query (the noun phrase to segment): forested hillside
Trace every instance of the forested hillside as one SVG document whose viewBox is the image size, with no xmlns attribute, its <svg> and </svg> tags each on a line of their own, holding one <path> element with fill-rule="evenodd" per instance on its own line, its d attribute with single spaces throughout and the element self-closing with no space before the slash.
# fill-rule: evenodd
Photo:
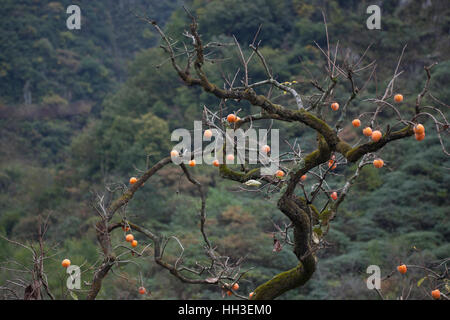
<svg viewBox="0 0 450 320">
<path fill-rule="evenodd" d="M 260 0 L 193 0 L 189 1 L 121 0 L 88 1 L 2 0 L 0 13 L 0 234 L 15 241 L 30 243 L 37 240 L 37 225 L 49 216 L 49 227 L 44 241 L 50 257 L 44 263 L 50 287 L 57 298 L 72 299 L 65 288 L 66 276 L 60 261 L 68 256 L 74 265 L 84 266 L 82 290 L 76 294 L 83 299 L 95 265 L 101 258 L 95 227 L 98 216 L 94 207 L 97 194 L 127 186 L 130 177 L 139 175 L 169 153 L 174 143 L 169 140 L 172 130 L 182 127 L 192 129 L 194 120 L 201 120 L 204 106 L 217 111 L 219 101 L 199 88 L 186 86 L 174 71 L 161 47 L 164 43 L 151 25 L 136 16 L 145 16 L 155 20 L 174 41 L 193 41 L 182 34 L 191 23 L 182 3 L 196 16 L 202 39 L 230 44 L 216 50 L 205 67 L 214 83 L 223 83 L 222 75 L 232 79 L 240 62 L 233 35 L 247 55 L 259 27 L 260 49 L 279 82 L 289 81 L 307 99 L 318 89 L 312 79 L 324 80 L 326 60 L 318 47 L 326 48 L 327 40 L 322 9 L 325 14 L 330 43 L 349 61 L 364 56 L 365 61 L 375 61 L 376 68 L 365 90 L 353 100 L 348 117 L 352 119 L 368 110 L 368 97 L 381 96 L 394 71 L 406 44 L 400 67 L 403 72 L 396 80 L 394 89 L 405 96 L 399 111 L 413 115 L 417 96 L 428 79 L 424 67 L 438 62 L 431 70 L 430 97 L 425 98 L 424 104 L 441 105 L 445 117 L 450 117 L 450 7 L 446 1 L 381 1 L 381 30 L 368 30 L 366 25 L 368 1 Z M 318 252 L 319 260 L 315 274 L 305 286 L 282 295 L 281 299 L 378 299 L 377 294 L 366 287 L 367 265 L 379 265 L 384 277 L 402 263 L 432 267 L 450 256 L 450 159 L 443 151 L 432 121 L 426 121 L 427 137 L 421 143 L 410 137 L 386 146 L 380 154 L 385 162 L 385 168 L 364 167 L 347 201 L 342 204 L 326 238 L 327 247 Z M 262 282 L 297 264 L 289 246 L 273 251 L 274 224 L 283 225 L 285 219 L 276 208 L 277 196 L 242 191 L 238 184 L 221 179 L 215 167 L 200 164 L 191 171 L 206 188 L 207 230 L 211 240 L 223 254 L 233 258 L 246 257 L 242 268 L 248 271 L 239 283 L 245 296 Z M 177 235 L 185 247 L 184 263 L 190 266 L 203 259 L 202 236 L 198 228 L 199 197 L 197 191 L 174 165 L 163 169 L 137 193 L 126 209 L 128 217 L 139 224 L 168 236 Z M 222 299 L 222 291 L 217 287 L 183 284 L 151 260 L 142 259 L 121 266 L 120 271 L 105 278 L 98 299 Z M 383 284 L 384 296 L 393 299 L 399 296 L 407 281 L 416 284 L 410 298 L 423 299 L 432 285 L 431 280 L 416 285 L 423 273 L 413 272 L 402 278 L 396 275 Z M 298 141 L 304 152 L 314 151 L 316 135 L 297 123 L 283 122 L 275 125 L 280 131 L 280 141 Z M 29 266 L 31 256 L 26 249 L 0 238 L 0 262 L 15 260 Z M 82 14 L 81 30 L 68 30 L 66 9 L 69 4 L 79 4 Z M 360 134 L 347 120 L 340 135 L 351 144 L 357 144 Z M 228 113 L 239 109 L 242 116 L 260 111 L 246 101 L 235 101 Z M 265 69 L 255 60 L 249 65 L 251 81 L 264 78 Z M 292 107 L 296 101 L 279 90 L 273 94 L 277 102 Z M 336 168 L 337 177 L 331 183 L 338 186 L 354 167 Z M 0 286 L 6 286 L 15 272 L 1 268 Z M 397 115 L 387 109 L 379 117 L 387 123 Z M 167 248 L 169 257 L 176 259 L 179 249 L 172 244 Z M 136 289 L 142 283 L 152 294 L 141 297 Z M 335 97 L 344 104 L 347 92 L 337 90 Z M 442 133 L 445 147 L 449 150 L 448 131 Z M 124 235 L 116 233 L 113 242 L 119 245 Z M 308 180 L 305 188 L 313 188 L 313 183 Z M 358 80 L 357 87 L 364 87 L 364 81 Z M 0 292 L 0 299 L 8 296 Z"/>
</svg>

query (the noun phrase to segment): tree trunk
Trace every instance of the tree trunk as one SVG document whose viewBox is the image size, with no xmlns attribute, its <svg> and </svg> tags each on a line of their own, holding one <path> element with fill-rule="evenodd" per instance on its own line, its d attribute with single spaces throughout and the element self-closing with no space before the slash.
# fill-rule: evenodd
<svg viewBox="0 0 450 320">
<path fill-rule="evenodd" d="M 308 210 L 306 203 L 302 204 L 302 202 L 295 199 L 295 196 L 289 196 L 285 194 L 280 199 L 278 203 L 279 209 L 290 219 L 294 226 L 294 253 L 297 257 L 299 261 L 298 265 L 292 269 L 281 273 L 265 283 L 259 286 L 254 292 L 254 299 L 259 300 L 265 300 L 274 299 L 286 292 L 303 285 L 311 278 L 316 269 L 316 258 L 311 249 L 311 220 L 306 211 Z"/>
</svg>

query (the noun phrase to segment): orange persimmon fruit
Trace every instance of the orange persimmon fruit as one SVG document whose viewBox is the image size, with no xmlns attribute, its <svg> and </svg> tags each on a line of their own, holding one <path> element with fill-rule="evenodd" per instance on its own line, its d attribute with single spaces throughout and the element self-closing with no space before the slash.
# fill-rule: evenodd
<svg viewBox="0 0 450 320">
<path fill-rule="evenodd" d="M 372 140 L 372 141 L 377 142 L 381 139 L 382 135 L 382 133 L 378 130 L 374 130 L 376 131 L 373 131 L 371 136 Z"/>
<path fill-rule="evenodd" d="M 363 133 L 364 135 L 369 137 L 370 136 L 372 135 L 372 129 L 369 127 L 367 127 L 363 129 Z"/>
<path fill-rule="evenodd" d="M 337 111 L 339 108 L 339 104 L 336 102 L 335 102 L 331 104 L 331 109 L 335 111 Z"/>
<path fill-rule="evenodd" d="M 425 139 L 425 133 L 421 134 L 415 134 L 415 138 L 417 141 L 421 141 Z"/>
<path fill-rule="evenodd" d="M 353 127 L 360 127 L 361 123 L 362 122 L 358 119 L 354 119 L 352 122 Z"/>
<path fill-rule="evenodd" d="M 139 294 L 143 295 L 147 292 L 145 288 L 143 287 L 139 287 L 138 291 L 139 293 Z"/>
<path fill-rule="evenodd" d="M 278 178 L 280 178 L 284 177 L 285 174 L 284 171 L 280 170 L 277 170 L 275 174 Z"/>
<path fill-rule="evenodd" d="M 417 134 L 423 134 L 425 133 L 425 129 L 423 125 L 421 124 L 417 124 L 413 129 L 414 133 Z"/>
<path fill-rule="evenodd" d="M 405 274 L 407 272 L 407 268 L 405 264 L 401 264 L 403 265 L 399 265 L 397 268 L 398 272 L 402 274 Z"/>
<path fill-rule="evenodd" d="M 374 167 L 379 168 L 383 167 L 384 163 L 385 162 L 381 159 L 375 159 L 373 162 Z"/>
<path fill-rule="evenodd" d="M 213 134 L 212 131 L 213 130 L 208 129 L 204 131 L 204 137 L 207 138 L 211 138 Z"/>
<path fill-rule="evenodd" d="M 402 102 L 403 100 L 403 95 L 401 94 L 396 94 L 394 97 L 394 101 L 398 103 Z"/>
<path fill-rule="evenodd" d="M 64 259 L 62 262 L 62 266 L 65 268 L 67 268 L 71 265 L 71 261 L 68 259 Z"/>
<path fill-rule="evenodd" d="M 232 123 L 236 122 L 237 118 L 235 114 L 229 114 L 227 117 L 227 121 L 231 123 Z"/>
<path fill-rule="evenodd" d="M 267 153 L 269 153 L 271 149 L 270 150 L 270 146 L 266 145 L 265 145 L 261 147 L 261 151 Z"/>
<path fill-rule="evenodd" d="M 432 291 L 431 294 L 433 298 L 437 300 L 438 299 L 440 299 L 441 294 L 439 289 L 436 289 Z"/>
</svg>

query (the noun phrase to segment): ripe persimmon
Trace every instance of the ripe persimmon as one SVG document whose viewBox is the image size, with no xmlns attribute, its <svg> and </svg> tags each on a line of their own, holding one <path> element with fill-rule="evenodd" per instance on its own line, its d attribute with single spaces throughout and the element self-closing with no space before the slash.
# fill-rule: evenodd
<svg viewBox="0 0 450 320">
<path fill-rule="evenodd" d="M 399 265 L 397 268 L 398 272 L 402 274 L 405 274 L 407 272 L 407 268 L 405 264 L 401 264 L 403 265 Z"/>
<path fill-rule="evenodd" d="M 336 161 L 334 159 L 330 159 L 328 162 L 328 167 L 331 167 L 331 171 L 332 170 L 336 169 L 337 165 Z"/>
<path fill-rule="evenodd" d="M 358 119 L 354 119 L 352 122 L 353 127 L 360 127 L 361 123 L 362 122 Z"/>
<path fill-rule="evenodd" d="M 128 226 L 122 226 L 123 231 L 124 231 L 128 232 L 130 229 L 130 227 Z"/>
<path fill-rule="evenodd" d="M 307 179 L 307 175 L 305 174 L 301 176 L 301 181 L 305 181 Z"/>
<path fill-rule="evenodd" d="M 239 284 L 238 283 L 234 283 L 232 287 L 232 289 L 236 291 L 237 290 L 239 289 Z"/>
<path fill-rule="evenodd" d="M 213 134 L 212 131 L 213 130 L 208 129 L 204 131 L 204 137 L 207 138 L 211 138 Z"/>
<path fill-rule="evenodd" d="M 384 163 L 385 162 L 381 159 L 375 159 L 373 162 L 374 167 L 379 168 L 383 167 Z"/>
<path fill-rule="evenodd" d="M 372 134 L 372 129 L 369 127 L 367 127 L 363 129 L 363 134 L 366 136 L 370 137 Z"/>
<path fill-rule="evenodd" d="M 423 125 L 421 124 L 416 125 L 413 129 L 413 130 L 415 133 L 421 135 L 419 134 L 423 134 L 425 133 L 425 129 Z"/>
<path fill-rule="evenodd" d="M 394 97 L 394 101 L 398 103 L 402 102 L 403 100 L 403 95 L 401 94 L 396 94 Z"/>
<path fill-rule="evenodd" d="M 227 291 L 227 295 L 230 296 L 232 295 L 232 292 L 231 291 Z"/>
<path fill-rule="evenodd" d="M 172 150 L 170 153 L 171 157 L 178 157 L 179 156 L 179 152 L 176 150 Z"/>
<path fill-rule="evenodd" d="M 190 160 L 188 163 L 188 164 L 190 167 L 194 167 L 196 165 L 196 161 L 194 160 Z"/>
<path fill-rule="evenodd" d="M 67 268 L 71 265 L 71 261 L 68 259 L 64 259 L 62 262 L 62 266 L 65 268 Z"/>
<path fill-rule="evenodd" d="M 131 234 L 127 234 L 125 238 L 127 242 L 132 242 L 134 240 L 134 236 Z"/>
<path fill-rule="evenodd" d="M 236 122 L 237 118 L 235 114 L 229 114 L 227 117 L 227 121 L 231 123 L 232 123 Z"/>
<path fill-rule="evenodd" d="M 136 247 L 138 244 L 137 240 L 133 240 L 131 243 L 132 248 L 133 247 Z"/>
<path fill-rule="evenodd" d="M 337 111 L 339 108 L 339 104 L 336 102 L 335 102 L 331 104 L 331 109 L 335 111 Z"/>
<path fill-rule="evenodd" d="M 219 160 L 215 159 L 212 164 L 216 167 L 219 167 L 220 165 Z"/>
<path fill-rule="evenodd" d="M 333 200 L 337 200 L 338 197 L 337 192 L 333 192 L 331 195 L 331 197 Z"/>
<path fill-rule="evenodd" d="M 372 141 L 377 142 L 381 139 L 382 135 L 382 133 L 378 130 L 374 130 L 376 131 L 373 131 L 371 136 L 372 140 Z"/>
<path fill-rule="evenodd" d="M 280 170 L 277 170 L 275 174 L 278 178 L 280 178 L 284 177 L 285 174 L 284 171 Z"/>
<path fill-rule="evenodd" d="M 265 145 L 261 147 L 261 151 L 267 153 L 269 153 L 271 149 L 270 150 L 270 146 L 266 145 Z"/>
<path fill-rule="evenodd" d="M 254 292 L 250 292 L 249 296 L 250 300 L 254 295 Z"/>
<path fill-rule="evenodd" d="M 415 139 L 418 141 L 421 141 L 425 139 L 425 133 L 419 134 L 416 133 L 415 135 Z"/>
<path fill-rule="evenodd" d="M 234 161 L 234 155 L 232 154 L 228 154 L 226 157 L 227 160 L 231 162 Z"/>
<path fill-rule="evenodd" d="M 139 294 L 143 295 L 147 292 L 145 288 L 143 287 L 139 287 L 138 292 L 139 290 Z"/>
<path fill-rule="evenodd" d="M 132 184 L 136 183 L 138 180 L 136 177 L 132 177 L 131 179 L 130 177 L 129 183 Z"/>
<path fill-rule="evenodd" d="M 433 298 L 437 300 L 438 299 L 440 299 L 441 294 L 439 289 L 436 289 L 432 291 L 431 294 Z"/>
</svg>

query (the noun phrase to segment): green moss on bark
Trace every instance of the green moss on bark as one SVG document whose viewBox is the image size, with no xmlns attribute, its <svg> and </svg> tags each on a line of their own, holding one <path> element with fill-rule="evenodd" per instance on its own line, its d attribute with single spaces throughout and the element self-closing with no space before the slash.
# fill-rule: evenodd
<svg viewBox="0 0 450 320">
<path fill-rule="evenodd" d="M 256 168 L 251 170 L 247 172 L 241 172 L 235 171 L 231 169 L 227 166 L 223 164 L 219 166 L 220 175 L 224 178 L 225 178 L 243 183 L 251 179 L 255 179 L 260 177 L 260 168 Z"/>
<path fill-rule="evenodd" d="M 303 263 L 301 262 L 294 268 L 287 271 L 281 273 L 277 275 L 270 280 L 256 288 L 253 295 L 252 300 L 268 300 L 273 299 L 279 296 L 288 291 L 296 288 L 305 284 L 311 277 L 315 270 L 316 261 L 314 256 L 310 255 Z"/>
</svg>

